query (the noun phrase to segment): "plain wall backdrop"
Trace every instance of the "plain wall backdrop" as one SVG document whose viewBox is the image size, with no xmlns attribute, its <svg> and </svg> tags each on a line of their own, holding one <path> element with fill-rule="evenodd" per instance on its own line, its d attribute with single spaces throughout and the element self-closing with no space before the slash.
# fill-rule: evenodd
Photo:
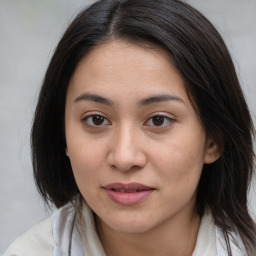
<svg viewBox="0 0 256 256">
<path fill-rule="evenodd" d="M 30 155 L 30 129 L 38 94 L 45 71 L 54 49 L 66 27 L 81 9 L 94 1 L 76 0 L 0 0 L 0 138 L 0 171 L 1 175 L 0 186 L 0 255 L 9 244 L 20 234 L 51 214 L 44 205 L 34 185 Z M 197 8 L 212 21 L 224 38 L 233 57 L 239 77 L 255 122 L 256 104 L 256 53 L 255 49 L 256 43 L 256 0 L 188 0 L 187 2 Z M 250 205 L 252 213 L 255 217 L 256 207 L 255 181 L 250 194 Z"/>
</svg>

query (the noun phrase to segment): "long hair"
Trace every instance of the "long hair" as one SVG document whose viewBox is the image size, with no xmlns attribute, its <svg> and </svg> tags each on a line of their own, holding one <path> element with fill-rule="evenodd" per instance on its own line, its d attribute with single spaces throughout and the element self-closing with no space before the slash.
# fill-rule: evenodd
<svg viewBox="0 0 256 256">
<path fill-rule="evenodd" d="M 206 208 L 210 208 L 216 224 L 223 232 L 227 245 L 229 255 L 232 255 L 229 240 L 229 234 L 233 232 L 240 236 L 250 256 L 255 255 L 256 247 L 256 232 L 255 225 L 248 212 L 247 201 L 248 188 L 253 174 L 253 161 L 254 157 L 253 144 L 254 129 L 252 120 L 240 86 L 232 60 L 223 40 L 212 24 L 205 17 L 192 7 L 182 1 L 176 0 L 101 0 L 79 13 L 67 29 L 57 47 L 47 70 L 44 80 L 35 114 L 31 139 L 33 164 L 35 180 L 40 193 L 46 201 L 51 201 L 59 208 L 73 199 L 79 192 L 74 179 L 70 163 L 65 154 L 66 143 L 65 138 L 64 115 L 66 94 L 70 79 L 78 63 L 91 49 L 104 42 L 114 39 L 122 40 L 142 45 L 148 43 L 156 45 L 166 50 L 169 54 L 175 66 L 186 81 L 186 90 L 207 134 L 213 137 L 224 148 L 221 157 L 214 163 L 203 167 L 202 173 L 197 192 L 196 207 L 198 214 L 202 216 Z"/>
</svg>

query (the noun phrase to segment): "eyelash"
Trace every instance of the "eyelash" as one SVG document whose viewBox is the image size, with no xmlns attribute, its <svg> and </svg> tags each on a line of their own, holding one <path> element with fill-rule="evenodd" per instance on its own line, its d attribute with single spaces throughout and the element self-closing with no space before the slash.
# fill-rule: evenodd
<svg viewBox="0 0 256 256">
<path fill-rule="evenodd" d="M 104 126 L 112 124 L 108 121 L 108 119 L 102 115 L 98 114 L 92 114 L 87 116 L 86 116 L 82 119 L 82 123 L 83 121 L 88 127 L 93 128 L 102 128 Z M 102 121 L 103 119 L 103 123 L 99 124 L 98 125 L 94 123 L 93 118 L 97 118 L 96 117 L 100 118 L 101 120 L 98 121 Z M 106 121 L 107 123 L 107 124 L 105 123 Z"/>
<path fill-rule="evenodd" d="M 86 124 L 88 127 L 93 128 L 103 128 L 103 127 L 111 125 L 110 121 L 105 117 L 103 115 L 97 114 L 91 114 L 87 116 L 86 115 L 83 119 L 82 117 L 82 122 Z M 173 123 L 174 121 L 174 119 L 162 114 L 156 114 L 147 119 L 147 121 L 143 124 L 146 126 L 152 127 L 163 128 L 167 127 Z M 154 121 L 160 121 L 160 124 L 158 125 L 154 124 L 153 121 L 154 118 L 158 118 L 159 119 Z M 95 122 L 97 120 L 93 120 L 93 118 L 101 118 L 97 121 L 99 121 L 103 123 L 95 124 Z M 164 123 L 161 123 L 162 122 Z"/>
<path fill-rule="evenodd" d="M 145 122 L 146 127 L 147 126 L 151 126 L 154 127 L 163 128 L 167 127 L 173 123 L 174 121 L 175 120 L 165 115 L 161 114 L 156 114 L 152 116 Z M 161 125 L 147 124 L 148 123 L 151 121 L 152 124 L 153 122 L 153 118 L 160 118 L 160 122 L 161 122 L 162 120 L 164 125 L 160 124 Z M 158 121 L 159 121 L 159 120 L 155 120 Z"/>
</svg>

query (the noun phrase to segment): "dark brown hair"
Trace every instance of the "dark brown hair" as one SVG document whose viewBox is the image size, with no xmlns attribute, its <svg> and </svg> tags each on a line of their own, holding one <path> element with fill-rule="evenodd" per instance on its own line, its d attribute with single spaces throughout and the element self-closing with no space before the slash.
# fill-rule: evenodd
<svg viewBox="0 0 256 256">
<path fill-rule="evenodd" d="M 256 247 L 256 236 L 255 225 L 248 213 L 247 200 L 248 189 L 253 173 L 253 163 L 254 155 L 252 141 L 254 133 L 254 129 L 250 114 L 242 92 L 239 83 L 230 55 L 220 35 L 209 21 L 201 14 L 186 3 L 176 0 L 102 0 L 95 3 L 80 13 L 69 26 L 59 43 L 48 67 L 44 80 L 35 114 L 31 139 L 34 174 L 39 191 L 45 200 L 53 202 L 58 208 L 69 202 L 80 193 L 74 179 L 70 163 L 65 154 L 65 137 L 64 116 L 66 93 L 70 79 L 79 61 L 94 47 L 109 39 L 118 39 L 140 44 L 149 43 L 165 49 L 170 55 L 174 64 L 185 79 L 188 93 L 193 102 L 206 132 L 216 140 L 224 148 L 221 156 L 215 163 L 204 166 L 198 188 L 196 205 L 198 213 L 201 217 L 207 207 L 211 209 L 216 225 L 222 230 L 227 244 L 229 255 L 232 255 L 228 236 L 231 231 L 240 236 L 250 256 L 255 255 Z"/>
</svg>

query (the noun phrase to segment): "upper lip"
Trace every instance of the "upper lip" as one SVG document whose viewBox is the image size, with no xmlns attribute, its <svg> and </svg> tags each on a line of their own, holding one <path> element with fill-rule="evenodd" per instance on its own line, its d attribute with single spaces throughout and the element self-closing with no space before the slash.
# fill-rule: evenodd
<svg viewBox="0 0 256 256">
<path fill-rule="evenodd" d="M 126 184 L 122 183 L 112 183 L 105 186 L 104 187 L 105 189 L 114 190 L 121 191 L 119 190 L 126 191 L 136 191 L 149 190 L 153 190 L 154 188 L 138 183 L 130 183 Z"/>
</svg>

